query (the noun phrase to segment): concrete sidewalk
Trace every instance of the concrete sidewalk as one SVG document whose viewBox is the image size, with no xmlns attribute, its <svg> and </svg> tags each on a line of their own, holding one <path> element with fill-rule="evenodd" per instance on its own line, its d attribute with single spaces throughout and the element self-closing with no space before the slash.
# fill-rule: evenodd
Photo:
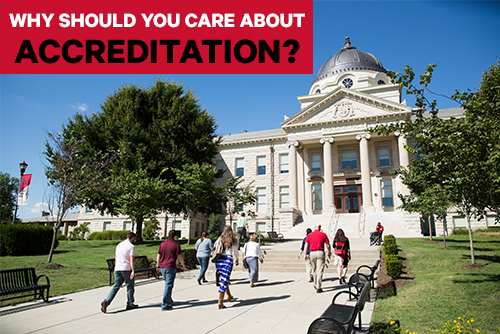
<svg viewBox="0 0 500 334">
<path fill-rule="evenodd" d="M 175 301 L 173 309 L 161 312 L 160 307 L 164 285 L 163 280 L 150 279 L 136 281 L 135 301 L 140 307 L 134 310 L 125 311 L 126 297 L 126 287 L 121 289 L 105 315 L 100 310 L 100 303 L 108 294 L 110 286 L 51 298 L 49 303 L 33 302 L 0 309 L 0 330 L 1 334 L 34 333 L 163 333 L 167 331 L 174 333 L 297 333 L 304 334 L 313 320 L 321 315 L 337 292 L 346 289 L 346 285 L 340 285 L 337 278 L 325 275 L 323 283 L 324 292 L 319 294 L 314 291 L 312 283 L 308 283 L 305 273 L 285 273 L 261 272 L 259 282 L 255 288 L 250 288 L 247 272 L 242 270 L 241 265 L 236 267 L 231 277 L 231 292 L 237 299 L 232 302 L 225 302 L 226 309 L 218 310 L 217 305 L 218 292 L 215 285 L 213 269 L 206 272 L 209 282 L 201 286 L 197 284 L 198 269 L 177 274 L 174 286 L 173 297 Z M 362 316 L 363 328 L 368 328 L 374 304 L 373 301 L 366 303 Z"/>
</svg>

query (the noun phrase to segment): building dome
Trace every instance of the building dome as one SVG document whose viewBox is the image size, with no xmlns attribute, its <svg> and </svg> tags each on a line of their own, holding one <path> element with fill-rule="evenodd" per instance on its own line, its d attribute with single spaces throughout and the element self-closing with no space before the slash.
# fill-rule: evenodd
<svg viewBox="0 0 500 334">
<path fill-rule="evenodd" d="M 349 37 L 346 37 L 344 47 L 322 65 L 316 78 L 313 83 L 330 76 L 344 72 L 360 70 L 366 70 L 385 73 L 387 73 L 378 59 L 370 53 L 358 50 L 351 45 Z"/>
</svg>

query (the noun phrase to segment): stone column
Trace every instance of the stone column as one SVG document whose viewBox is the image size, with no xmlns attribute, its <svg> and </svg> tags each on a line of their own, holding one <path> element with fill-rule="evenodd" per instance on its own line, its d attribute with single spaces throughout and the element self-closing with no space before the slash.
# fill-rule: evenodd
<svg viewBox="0 0 500 334">
<path fill-rule="evenodd" d="M 289 143 L 289 189 L 290 203 L 289 201 L 290 208 L 298 208 L 297 187 L 297 148 L 300 142 L 296 141 Z"/>
<path fill-rule="evenodd" d="M 362 181 L 363 207 L 368 208 L 373 208 L 372 196 L 371 181 L 371 176 L 369 158 L 368 141 L 372 136 L 369 134 L 363 134 L 361 135 L 357 135 L 356 138 L 359 142 L 360 148 L 360 160 Z"/>
<path fill-rule="evenodd" d="M 331 138 L 324 138 L 320 139 L 320 143 L 323 144 L 324 169 L 324 202 L 326 210 L 333 209 L 334 205 L 333 173 L 332 149 L 332 145 L 334 142 L 334 138 L 330 137 Z"/>
<path fill-rule="evenodd" d="M 394 135 L 396 136 L 398 142 L 398 146 L 399 162 L 400 166 L 408 167 L 410 163 L 409 154 L 405 147 L 407 144 L 407 139 L 402 135 L 398 132 L 397 131 Z M 409 191 L 407 187 L 407 186 L 402 183 L 401 184 L 401 193 L 404 195 L 409 195 Z"/>
</svg>

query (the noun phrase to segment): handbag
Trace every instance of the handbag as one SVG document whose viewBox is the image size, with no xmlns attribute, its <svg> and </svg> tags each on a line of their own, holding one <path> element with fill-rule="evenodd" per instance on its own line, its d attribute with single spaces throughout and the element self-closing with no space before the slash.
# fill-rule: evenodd
<svg viewBox="0 0 500 334">
<path fill-rule="evenodd" d="M 249 269 L 249 266 L 245 256 L 246 254 L 247 244 L 245 244 L 243 252 L 243 265 L 244 269 Z"/>
<path fill-rule="evenodd" d="M 344 243 L 340 249 L 335 248 L 334 250 L 334 254 L 342 257 L 344 253 L 344 245 L 345 247 Z"/>
<path fill-rule="evenodd" d="M 216 244 L 214 251 L 212 252 L 211 261 L 212 263 L 216 263 L 220 258 L 221 257 L 224 250 L 223 244 L 219 239 L 217 244 L 217 241 Z"/>
</svg>

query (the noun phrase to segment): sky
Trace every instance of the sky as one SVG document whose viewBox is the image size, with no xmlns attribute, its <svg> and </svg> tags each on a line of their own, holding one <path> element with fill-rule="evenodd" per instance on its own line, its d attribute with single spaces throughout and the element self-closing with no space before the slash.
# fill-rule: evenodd
<svg viewBox="0 0 500 334">
<path fill-rule="evenodd" d="M 215 116 L 218 125 L 217 134 L 223 135 L 279 128 L 286 115 L 290 117 L 301 110 L 296 97 L 306 95 L 322 64 L 342 48 L 346 36 L 350 37 L 351 44 L 360 50 L 371 53 L 380 60 L 385 69 L 402 72 L 405 65 L 410 65 L 419 76 L 430 62 L 437 65 L 430 88 L 434 92 L 449 96 L 456 90 L 478 90 L 483 72 L 500 57 L 500 2 L 494 1 L 481 2 L 439 1 L 314 1 L 314 73 L 295 75 L 123 75 L 0 75 L 0 171 L 19 178 L 19 163 L 25 161 L 29 164 L 25 174 L 32 174 L 28 206 L 19 206 L 18 217 L 25 219 L 39 216 L 46 200 L 47 182 L 44 173 L 46 162 L 43 153 L 47 132 L 57 132 L 77 111 L 87 114 L 99 112 L 101 103 L 124 84 L 135 84 L 146 87 L 153 85 L 156 77 L 181 83 L 193 90 L 203 108 Z M 438 100 L 438 108 L 458 107 L 457 103 L 444 98 L 429 96 Z M 403 96 L 409 106 L 414 106 L 414 98 Z"/>
</svg>

